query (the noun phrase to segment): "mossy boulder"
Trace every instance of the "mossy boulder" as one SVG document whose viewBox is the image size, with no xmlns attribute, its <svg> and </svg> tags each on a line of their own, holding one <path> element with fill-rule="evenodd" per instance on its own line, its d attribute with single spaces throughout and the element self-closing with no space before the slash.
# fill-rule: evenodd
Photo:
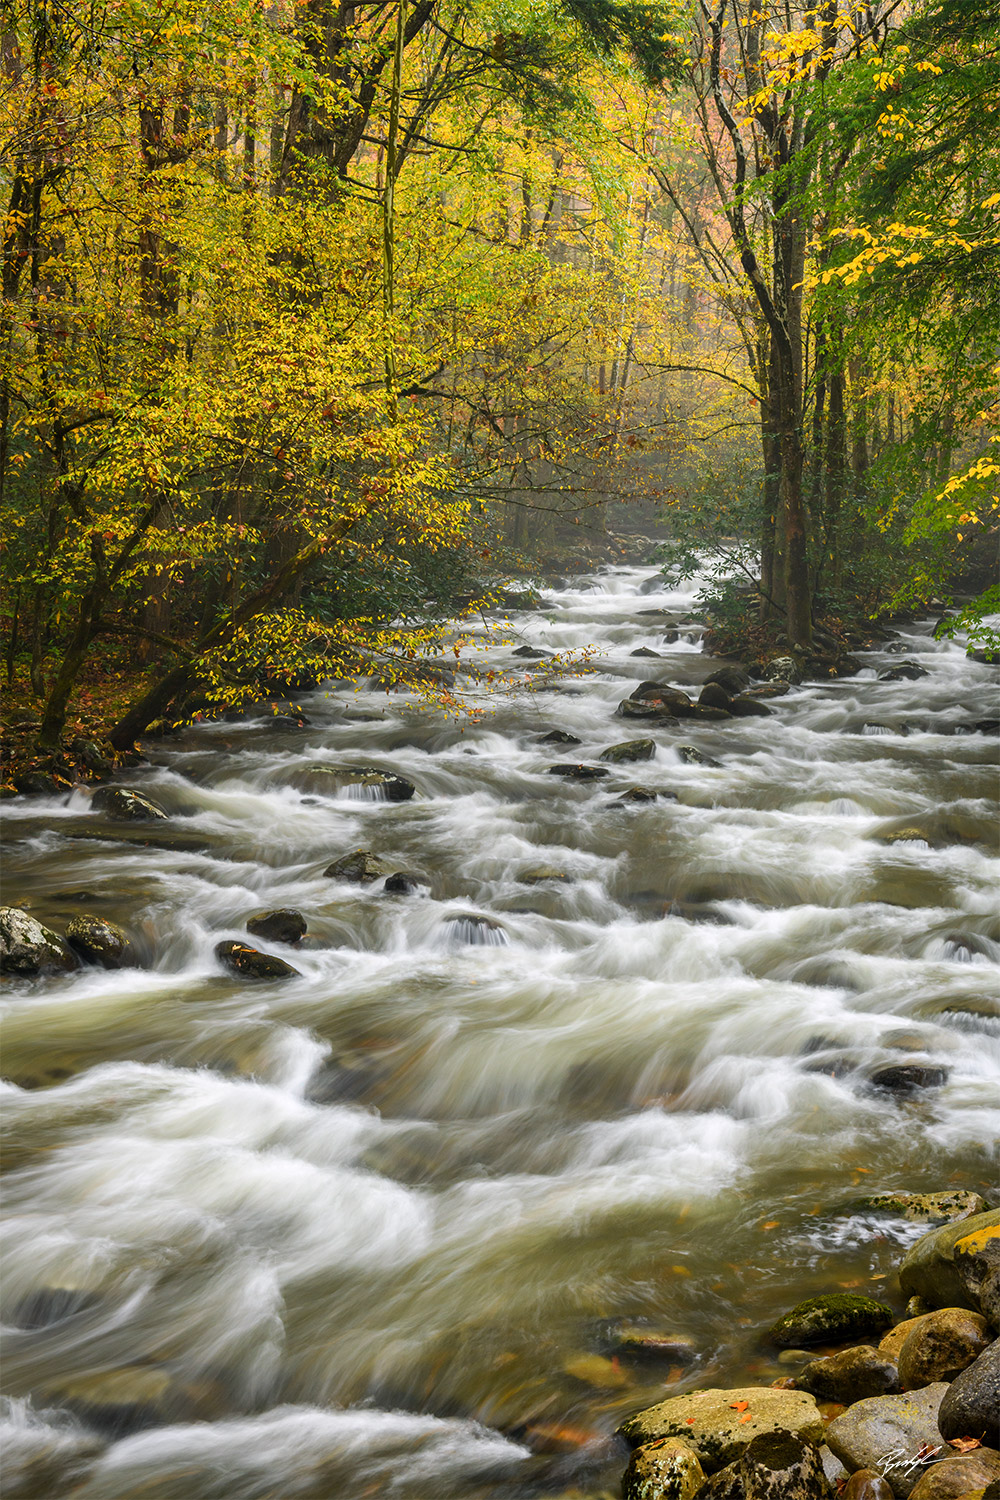
<svg viewBox="0 0 1000 1500">
<path fill-rule="evenodd" d="M 103 814 L 114 822 L 146 822 L 164 820 L 169 816 L 160 806 L 142 794 L 132 789 L 110 786 L 103 786 L 96 789 L 91 798 L 92 809 Z"/>
<path fill-rule="evenodd" d="M 609 747 L 600 753 L 599 760 L 617 764 L 646 761 L 652 759 L 655 754 L 656 744 L 652 739 L 639 739 L 620 743 Z"/>
<path fill-rule="evenodd" d="M 128 936 L 120 927 L 106 919 L 92 914 L 83 914 L 70 920 L 66 930 L 66 941 L 83 961 L 111 970 L 119 968 L 128 961 L 130 947 Z"/>
<path fill-rule="evenodd" d="M 847 1293 L 836 1293 L 807 1299 L 785 1314 L 769 1331 L 770 1341 L 782 1347 L 795 1347 L 820 1343 L 835 1343 L 883 1333 L 891 1326 L 893 1319 L 891 1309 L 874 1299 Z"/>
<path fill-rule="evenodd" d="M 813 1397 L 803 1392 L 774 1389 L 770 1386 L 729 1389 L 713 1388 L 671 1398 L 639 1412 L 622 1425 L 618 1432 L 632 1447 L 640 1447 L 662 1438 L 682 1438 L 692 1446 L 706 1471 L 718 1470 L 738 1458 L 753 1438 L 783 1429 L 808 1442 L 820 1442 L 824 1424 Z"/>
<path fill-rule="evenodd" d="M 340 857 L 331 863 L 323 872 L 325 878 L 337 879 L 357 884 L 369 884 L 394 872 L 394 866 L 369 850 L 355 850 Z"/>
<path fill-rule="evenodd" d="M 30 977 L 44 971 L 59 971 L 75 968 L 74 961 L 57 935 L 23 910 L 15 907 L 2 907 L 0 911 L 0 973 Z"/>
<path fill-rule="evenodd" d="M 698 1457 L 691 1445 L 679 1438 L 666 1438 L 636 1449 L 622 1480 L 622 1500 L 693 1500 L 705 1482 L 705 1474 Z"/>
</svg>

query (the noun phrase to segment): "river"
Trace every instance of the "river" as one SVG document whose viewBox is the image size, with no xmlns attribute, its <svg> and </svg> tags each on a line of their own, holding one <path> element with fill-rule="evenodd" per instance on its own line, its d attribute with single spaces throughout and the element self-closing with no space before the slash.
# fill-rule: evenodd
<svg viewBox="0 0 1000 1500">
<path fill-rule="evenodd" d="M 644 677 L 695 688 L 716 668 L 690 626 L 665 643 L 670 614 L 687 618 L 695 585 L 658 581 L 652 568 L 613 568 L 550 591 L 488 650 L 490 664 L 522 677 L 479 722 L 447 717 L 372 685 L 307 695 L 303 730 L 256 721 L 204 723 L 158 745 L 127 781 L 169 812 L 169 823 L 116 825 L 89 808 L 88 794 L 6 803 L 5 896 L 60 931 L 74 914 L 90 910 L 128 929 L 143 965 L 12 985 L 4 1004 L 6 1494 L 82 1500 L 362 1500 L 501 1500 L 616 1490 L 623 1461 L 610 1436 L 627 1413 L 694 1384 L 765 1383 L 784 1373 L 760 1333 L 801 1296 L 848 1287 L 900 1301 L 892 1267 L 923 1227 L 873 1215 L 856 1200 L 880 1189 L 994 1188 L 993 1142 L 1000 1133 L 995 740 L 972 727 L 996 711 L 996 673 L 919 622 L 864 660 L 859 676 L 796 686 L 764 717 L 659 728 L 615 718 L 615 707 Z M 251 984 L 223 971 L 212 950 L 267 907 L 297 907 L 309 921 L 305 945 L 258 944 L 293 963 L 299 977 Z M 331 860 L 363 847 L 419 879 L 404 895 L 324 877 Z M 547 769 L 650 734 L 656 757 L 578 784 Z M 322 768 L 346 764 L 397 772 L 418 788 L 410 802 L 370 801 L 367 787 L 332 787 Z M 901 1093 L 874 1086 L 873 1074 L 894 1064 L 939 1067 L 939 1085 Z M 593 644 L 598 653 L 580 675 L 559 675 L 514 649 L 567 652 Z M 664 1339 L 661 1357 L 628 1358 L 628 1328 Z M 907 660 L 927 669 L 919 680 L 879 681 L 876 674 Z M 633 785 L 673 794 L 640 804 L 618 800 Z M 575 735 L 579 747 L 540 743 L 552 729 Z"/>
</svg>

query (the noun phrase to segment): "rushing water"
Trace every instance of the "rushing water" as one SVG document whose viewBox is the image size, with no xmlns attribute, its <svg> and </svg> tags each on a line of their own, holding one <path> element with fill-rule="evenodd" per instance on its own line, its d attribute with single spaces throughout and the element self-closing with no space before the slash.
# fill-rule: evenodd
<svg viewBox="0 0 1000 1500">
<path fill-rule="evenodd" d="M 518 615 L 491 662 L 533 678 L 480 723 L 446 721 L 401 695 L 333 690 L 301 701 L 311 726 L 297 732 L 259 722 L 206 724 L 164 744 L 129 782 L 170 811 L 169 824 L 115 825 L 89 809 L 88 796 L 8 803 L 5 897 L 57 928 L 87 910 L 127 927 L 144 967 L 44 979 L 9 991 L 4 1021 L 7 1493 L 93 1500 L 255 1500 L 549 1496 L 615 1484 L 622 1462 L 609 1436 L 626 1413 L 691 1384 L 772 1380 L 779 1372 L 759 1333 L 800 1296 L 849 1285 L 899 1301 L 891 1271 L 915 1226 L 872 1218 L 851 1203 L 877 1188 L 991 1187 L 991 1141 L 1000 1133 L 995 741 L 971 727 L 995 710 L 996 673 L 915 625 L 853 679 L 808 684 L 773 702 L 772 717 L 658 728 L 613 717 L 616 705 L 644 676 L 692 687 L 713 671 L 693 628 L 667 646 L 662 610 L 686 612 L 692 591 L 655 586 L 652 569 L 618 569 L 545 594 L 542 610 Z M 259 942 L 300 970 L 299 978 L 249 984 L 223 972 L 212 951 L 260 909 L 298 907 L 311 933 L 300 949 Z M 547 766 L 651 734 L 656 758 L 581 785 L 547 774 Z M 362 847 L 421 880 L 409 895 L 324 878 L 330 860 Z M 411 802 L 371 801 L 314 769 L 347 763 L 398 772 L 419 788 Z M 620 1324 L 693 1339 L 696 1357 L 637 1362 L 614 1355 Z M 900 1097 L 871 1086 L 872 1071 L 902 1061 L 947 1069 L 945 1085 Z M 518 644 L 560 652 L 594 643 L 591 671 L 560 678 L 511 654 Z M 910 659 L 929 671 L 917 681 L 877 682 L 877 672 Z M 616 799 L 635 784 L 676 795 L 633 806 Z M 539 743 L 553 728 L 577 735 L 579 748 Z M 926 838 L 886 844 L 884 834 L 915 825 Z M 718 763 L 685 762 L 682 743 Z"/>
</svg>

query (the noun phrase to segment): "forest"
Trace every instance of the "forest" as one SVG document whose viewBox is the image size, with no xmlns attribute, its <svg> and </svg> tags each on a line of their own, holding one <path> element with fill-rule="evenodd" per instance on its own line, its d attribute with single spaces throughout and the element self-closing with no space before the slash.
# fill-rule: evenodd
<svg viewBox="0 0 1000 1500">
<path fill-rule="evenodd" d="M 2 55 L 4 232 L 0 458 L 5 538 L 5 677 L 43 756 L 57 755 L 84 699 L 100 735 L 125 751 L 148 725 L 246 697 L 249 688 L 373 670 L 409 682 L 445 620 L 585 540 L 653 519 L 675 561 L 699 549 L 721 560 L 713 607 L 731 638 L 763 630 L 808 653 L 816 631 L 960 592 L 959 622 L 989 646 L 995 583 L 1000 225 L 1000 68 L 996 6 L 985 0 L 864 5 L 670 4 L 617 0 L 379 0 L 375 3 L 118 0 L 81 9 L 55 0 L 24 0 L 5 24 Z"/>
</svg>

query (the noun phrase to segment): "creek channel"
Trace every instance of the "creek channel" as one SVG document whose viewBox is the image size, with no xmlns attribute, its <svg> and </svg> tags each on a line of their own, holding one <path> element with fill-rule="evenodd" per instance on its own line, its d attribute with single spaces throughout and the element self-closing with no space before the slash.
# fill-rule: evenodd
<svg viewBox="0 0 1000 1500">
<path fill-rule="evenodd" d="M 126 782 L 169 812 L 158 825 L 113 823 L 90 807 L 88 793 L 6 803 L 5 897 L 59 931 L 81 911 L 110 918 L 130 932 L 143 966 L 17 982 L 4 1001 L 6 1477 L 11 1496 L 162 1500 L 500 1500 L 615 1490 L 624 1461 L 610 1434 L 631 1411 L 696 1385 L 766 1383 L 785 1373 L 761 1332 L 803 1296 L 850 1287 L 901 1305 L 892 1269 L 923 1226 L 874 1215 L 857 1200 L 879 1190 L 991 1189 L 1000 1116 L 995 741 L 973 727 L 995 710 L 996 673 L 920 623 L 906 626 L 852 678 L 806 683 L 771 701 L 772 716 L 659 727 L 614 716 L 641 678 L 695 689 L 719 666 L 677 617 L 688 618 L 696 583 L 677 587 L 648 568 L 614 568 L 545 592 L 486 659 L 522 679 L 480 722 L 446 719 L 404 695 L 338 685 L 300 699 L 307 727 L 216 720 L 154 745 Z M 364 847 L 419 881 L 401 895 L 324 876 L 331 860 Z M 582 784 L 549 774 L 548 767 L 648 735 L 656 755 Z M 240 938 L 288 959 L 298 976 L 253 984 L 222 970 L 213 949 Z M 246 918 L 269 906 L 300 909 L 311 934 L 296 948 L 246 938 Z M 412 780 L 417 795 L 399 803 L 329 773 L 368 764 Z M 562 675 L 513 651 L 562 652 L 596 646 L 586 672 Z M 664 1338 L 663 1361 L 631 1360 L 620 1352 L 625 1328 Z M 872 1083 L 879 1070 L 905 1064 L 937 1084 L 901 1093 Z M 880 681 L 877 674 L 906 660 L 927 669 L 917 680 Z M 618 800 L 638 785 L 668 794 L 643 803 Z M 541 743 L 552 729 L 576 736 L 577 747 Z"/>
</svg>

